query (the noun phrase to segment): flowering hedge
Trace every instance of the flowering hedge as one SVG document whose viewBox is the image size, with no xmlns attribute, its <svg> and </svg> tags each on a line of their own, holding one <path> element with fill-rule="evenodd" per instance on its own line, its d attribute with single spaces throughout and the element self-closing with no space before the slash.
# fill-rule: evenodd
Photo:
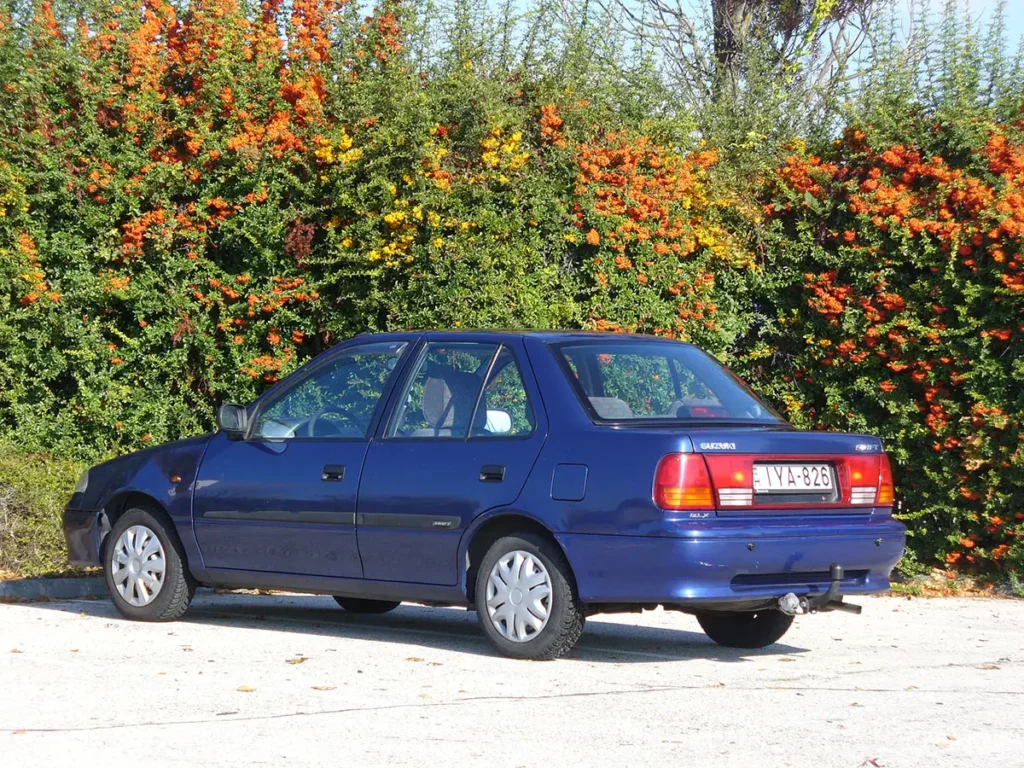
<svg viewBox="0 0 1024 768">
<path fill-rule="evenodd" d="M 1018 126 L 979 125 L 960 132 L 914 134 L 900 147 L 871 148 L 872 136 L 852 130 L 821 159 L 796 142 L 773 171 L 743 179 L 725 151 L 615 109 L 607 93 L 584 98 L 545 74 L 495 74 L 453 53 L 443 68 L 417 69 L 405 32 L 416 21 L 405 6 L 387 0 L 366 18 L 347 0 L 192 0 L 127 0 L 63 5 L 40 1 L 0 6 L 0 433 L 24 448 L 91 460 L 209 428 L 218 402 L 249 399 L 318 352 L 355 332 L 414 327 L 579 327 L 652 333 L 693 341 L 739 366 L 800 425 L 850 428 L 881 433 L 898 457 L 916 558 L 957 567 L 1012 568 L 1022 561 L 1021 369 L 1024 293 L 1019 244 L 1024 227 L 1024 150 Z"/>
<path fill-rule="evenodd" d="M 1024 301 L 1024 274 L 1020 246 L 1024 223 L 1024 147 L 1022 124 L 980 127 L 973 148 L 957 144 L 953 133 L 935 129 L 929 138 L 932 152 L 905 145 L 875 149 L 862 130 L 850 130 L 825 159 L 796 146 L 769 186 L 764 209 L 773 246 L 768 259 L 776 324 L 748 353 L 748 362 L 799 426 L 861 430 L 880 434 L 898 461 L 898 482 L 912 532 L 913 552 L 927 564 L 937 559 L 953 567 L 1020 567 L 1024 562 Z"/>
</svg>

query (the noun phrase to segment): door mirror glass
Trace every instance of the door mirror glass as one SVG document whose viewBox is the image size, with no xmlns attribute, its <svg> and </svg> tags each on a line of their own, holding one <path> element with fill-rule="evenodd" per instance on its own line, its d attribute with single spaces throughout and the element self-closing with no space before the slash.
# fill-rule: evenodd
<svg viewBox="0 0 1024 768">
<path fill-rule="evenodd" d="M 473 438 L 524 437 L 533 433 L 535 425 L 534 412 L 524 385 L 521 370 L 510 347 L 503 345 L 495 359 L 480 399 L 479 408 L 486 413 L 486 420 L 476 419 L 471 433 Z"/>
<path fill-rule="evenodd" d="M 217 422 L 219 429 L 232 439 L 238 439 L 243 438 L 247 430 L 247 412 L 245 407 L 237 404 L 222 404 L 218 410 L 217 415 Z"/>
<path fill-rule="evenodd" d="M 486 415 L 485 432 L 492 434 L 509 434 L 512 430 L 512 417 L 508 412 L 500 410 L 488 409 Z"/>
</svg>

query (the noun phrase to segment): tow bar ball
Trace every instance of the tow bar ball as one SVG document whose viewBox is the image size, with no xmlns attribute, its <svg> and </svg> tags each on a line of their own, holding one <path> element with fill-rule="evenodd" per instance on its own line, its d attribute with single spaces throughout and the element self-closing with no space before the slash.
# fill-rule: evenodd
<svg viewBox="0 0 1024 768">
<path fill-rule="evenodd" d="M 828 589 L 823 595 L 798 596 L 791 591 L 778 599 L 778 610 L 787 615 L 795 615 L 819 612 L 840 611 L 856 614 L 860 614 L 862 610 L 860 606 L 845 603 L 839 593 L 840 584 L 846 574 L 842 565 L 836 563 L 831 565 L 829 575 L 831 581 Z"/>
</svg>

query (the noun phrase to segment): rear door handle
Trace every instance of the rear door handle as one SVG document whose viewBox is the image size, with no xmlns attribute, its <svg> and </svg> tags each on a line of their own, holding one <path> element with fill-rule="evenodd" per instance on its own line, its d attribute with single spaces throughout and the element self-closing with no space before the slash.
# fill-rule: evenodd
<svg viewBox="0 0 1024 768">
<path fill-rule="evenodd" d="M 482 482 L 502 482 L 505 474 L 505 465 L 483 465 L 480 470 L 479 479 Z"/>
<path fill-rule="evenodd" d="M 345 466 L 343 465 L 328 464 L 323 467 L 322 474 L 322 481 L 343 481 L 345 476 Z"/>
</svg>

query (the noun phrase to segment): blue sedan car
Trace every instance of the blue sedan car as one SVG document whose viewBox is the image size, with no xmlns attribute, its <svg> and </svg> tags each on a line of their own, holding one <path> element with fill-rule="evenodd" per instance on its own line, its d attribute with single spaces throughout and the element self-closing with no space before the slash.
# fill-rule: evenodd
<svg viewBox="0 0 1024 768">
<path fill-rule="evenodd" d="M 663 608 L 693 614 L 711 639 L 726 646 L 757 649 L 781 639 L 797 614 L 831 610 L 860 611 L 842 596 L 883 591 L 904 547 L 904 527 L 892 517 L 893 487 L 889 461 L 875 436 L 796 431 L 711 357 L 691 345 L 650 337 L 569 332 L 434 332 L 360 335 L 319 356 L 247 406 L 221 406 L 218 431 L 114 459 L 84 473 L 64 514 L 71 563 L 103 566 L 112 601 L 126 618 L 163 621 L 183 615 L 198 585 L 279 589 L 332 595 L 346 612 L 383 614 L 405 601 L 475 607 L 484 634 L 499 652 L 519 658 L 558 658 L 577 642 L 589 614 Z"/>
</svg>

